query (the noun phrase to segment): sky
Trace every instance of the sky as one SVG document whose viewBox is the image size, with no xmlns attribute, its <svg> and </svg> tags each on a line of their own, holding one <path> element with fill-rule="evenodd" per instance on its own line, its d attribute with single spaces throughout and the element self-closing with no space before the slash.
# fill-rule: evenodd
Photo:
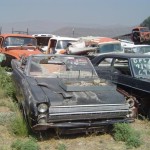
<svg viewBox="0 0 150 150">
<path fill-rule="evenodd" d="M 145 19 L 150 16 L 150 0 L 0 0 L 0 26 L 2 23 L 21 22 L 41 21 L 48 21 L 53 23 L 57 23 L 61 24 L 66 23 L 82 25 L 95 25 L 102 26 L 121 25 L 130 26 L 139 25 Z"/>
</svg>

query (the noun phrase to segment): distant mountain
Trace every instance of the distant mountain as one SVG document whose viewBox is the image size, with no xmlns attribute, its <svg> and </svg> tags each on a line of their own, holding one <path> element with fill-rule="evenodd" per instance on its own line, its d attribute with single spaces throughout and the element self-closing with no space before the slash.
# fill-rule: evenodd
<svg viewBox="0 0 150 150">
<path fill-rule="evenodd" d="M 2 23 L 1 22 L 0 27 L 2 27 L 2 33 L 11 33 L 13 27 L 13 30 L 22 31 L 26 31 L 28 27 L 29 33 L 30 34 L 47 33 L 54 34 L 62 36 L 78 37 L 83 36 L 100 36 L 115 37 L 121 35 L 130 33 L 133 27 L 128 27 L 119 25 L 107 26 L 87 24 L 83 25 L 84 24 L 70 23 L 63 23 L 47 21 L 42 21 L 34 20 L 32 21 L 16 22 Z"/>
</svg>

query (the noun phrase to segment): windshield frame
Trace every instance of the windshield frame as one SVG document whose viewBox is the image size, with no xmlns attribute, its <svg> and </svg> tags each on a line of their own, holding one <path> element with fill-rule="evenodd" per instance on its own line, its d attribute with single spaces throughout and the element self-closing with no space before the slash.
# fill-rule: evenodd
<svg viewBox="0 0 150 150">
<path fill-rule="evenodd" d="M 31 57 L 29 61 L 28 70 L 28 71 L 27 75 L 33 77 L 51 78 L 97 78 L 98 76 L 94 67 L 88 58 L 84 57 L 76 56 L 67 56 L 49 55 L 45 55 L 41 57 L 32 55 L 34 56 L 29 56 Z M 31 73 L 31 68 L 33 65 L 39 67 L 39 74 L 35 75 Z M 47 69 L 44 67 L 47 65 L 49 69 L 52 68 L 52 66 L 55 68 L 54 71 L 55 72 L 48 72 L 47 74 L 47 70 L 43 70 L 43 69 Z M 54 64 L 55 65 L 57 66 L 54 67 Z M 34 61 L 32 60 L 35 59 Z M 58 67 L 58 70 L 55 69 L 57 69 Z M 43 61 L 44 59 L 44 63 Z M 46 59 L 46 63 L 45 61 Z M 50 66 L 51 64 L 51 67 Z M 42 71 L 41 69 L 42 68 Z"/>
</svg>

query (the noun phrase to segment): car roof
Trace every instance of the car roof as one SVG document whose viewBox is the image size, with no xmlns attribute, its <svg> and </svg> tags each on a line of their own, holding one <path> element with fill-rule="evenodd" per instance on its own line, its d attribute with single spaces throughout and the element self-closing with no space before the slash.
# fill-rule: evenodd
<svg viewBox="0 0 150 150">
<path fill-rule="evenodd" d="M 106 37 L 98 37 L 100 38 L 96 38 L 91 41 L 95 42 L 99 44 L 108 43 L 122 43 L 120 41 L 112 38 Z"/>
<path fill-rule="evenodd" d="M 55 35 L 51 34 L 34 34 L 31 36 L 36 37 L 53 37 Z"/>
<path fill-rule="evenodd" d="M 12 36 L 10 37 L 26 37 L 35 38 L 31 36 L 33 35 L 22 34 L 18 34 L 8 33 L 6 34 L 0 34 L 0 36 L 4 37 L 4 38 Z"/>
<path fill-rule="evenodd" d="M 53 39 L 60 40 L 73 40 L 77 41 L 79 39 L 77 38 L 67 37 L 55 36 L 57 37 L 52 37 L 51 40 Z"/>
<path fill-rule="evenodd" d="M 138 44 L 140 45 L 133 45 L 135 44 L 131 45 L 124 46 L 124 48 L 132 48 L 141 47 L 145 47 L 150 46 L 150 45 L 144 45 Z"/>
<path fill-rule="evenodd" d="M 100 57 L 98 58 L 105 57 L 112 57 L 117 58 L 115 57 L 128 58 L 150 58 L 150 55 L 145 54 L 133 53 L 108 53 L 110 54 L 106 53 L 108 54 L 102 54 L 98 56 L 94 57 L 96 58 Z"/>
</svg>

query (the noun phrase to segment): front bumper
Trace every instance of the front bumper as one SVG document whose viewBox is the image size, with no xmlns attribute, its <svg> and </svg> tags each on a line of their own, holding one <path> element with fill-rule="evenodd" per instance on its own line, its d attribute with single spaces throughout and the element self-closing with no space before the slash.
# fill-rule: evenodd
<svg viewBox="0 0 150 150">
<path fill-rule="evenodd" d="M 66 122 L 49 123 L 37 124 L 32 127 L 33 130 L 38 131 L 42 130 L 46 130 L 50 128 L 65 128 L 69 130 L 69 128 L 75 128 L 77 131 L 79 127 L 80 128 L 92 128 L 90 127 L 94 128 L 95 126 L 95 128 L 99 127 L 100 128 L 105 126 L 112 125 L 116 123 L 129 123 L 134 122 L 134 119 L 132 118 L 126 118 L 124 119 L 113 119 L 103 120 L 87 121 Z"/>
</svg>

